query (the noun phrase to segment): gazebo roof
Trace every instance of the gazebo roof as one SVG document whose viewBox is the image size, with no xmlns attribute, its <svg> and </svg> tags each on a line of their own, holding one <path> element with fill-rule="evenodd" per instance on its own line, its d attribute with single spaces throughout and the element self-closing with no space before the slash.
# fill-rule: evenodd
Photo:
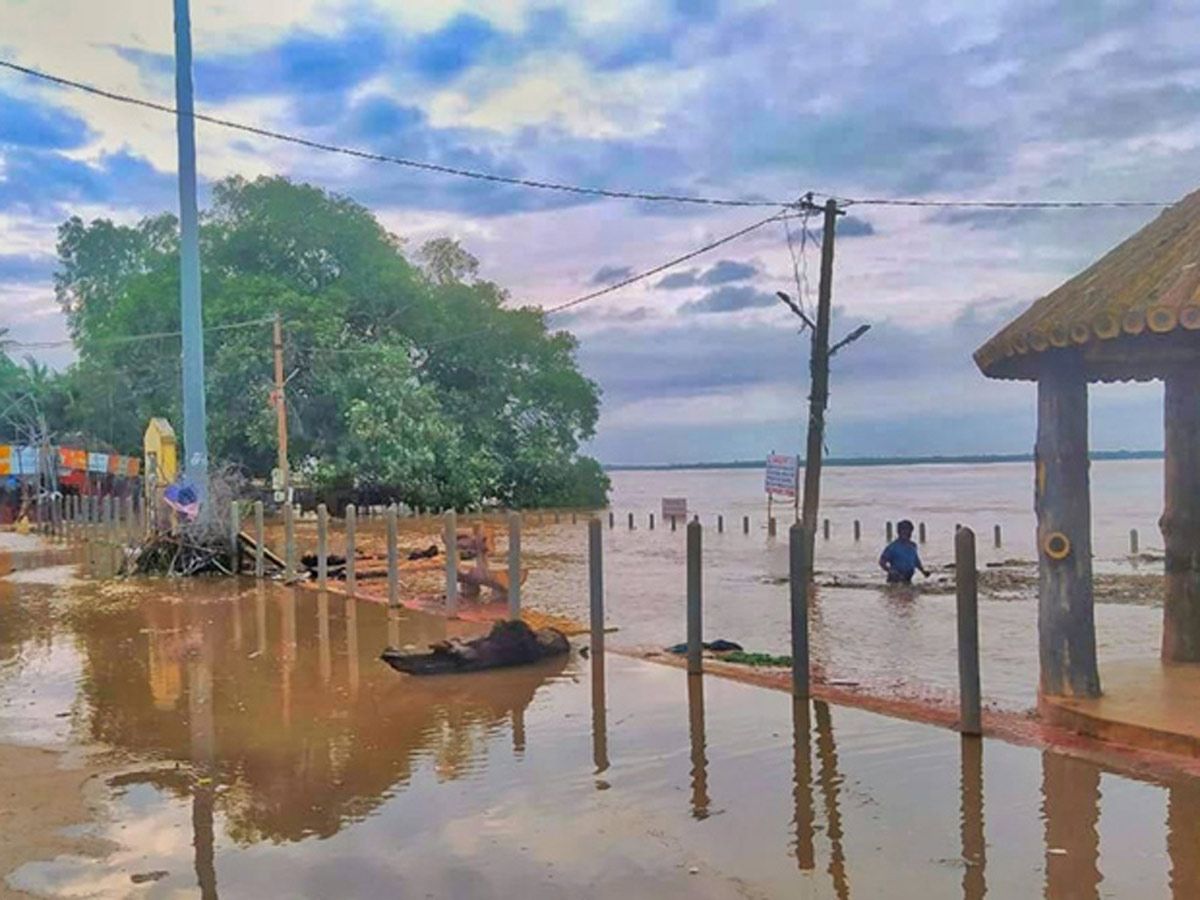
<svg viewBox="0 0 1200 900">
<path fill-rule="evenodd" d="M 1200 190 L 1177 203 L 1081 273 L 1037 301 L 977 350 L 973 358 L 985 376 L 1004 379 L 1036 380 L 1044 363 L 1072 358 L 1092 381 L 1153 380 L 1181 365 L 1200 363 Z"/>
</svg>

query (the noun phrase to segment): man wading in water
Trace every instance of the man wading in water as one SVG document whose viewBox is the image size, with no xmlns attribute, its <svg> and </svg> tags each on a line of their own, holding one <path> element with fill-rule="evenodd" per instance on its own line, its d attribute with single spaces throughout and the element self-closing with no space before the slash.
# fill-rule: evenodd
<svg viewBox="0 0 1200 900">
<path fill-rule="evenodd" d="M 929 577 L 929 573 L 923 566 L 920 559 L 917 545 L 911 540 L 914 528 L 912 521 L 902 520 L 897 525 L 897 538 L 884 549 L 879 559 L 879 565 L 887 574 L 887 583 L 892 584 L 911 584 L 915 571 L 920 571 L 925 577 Z"/>
</svg>

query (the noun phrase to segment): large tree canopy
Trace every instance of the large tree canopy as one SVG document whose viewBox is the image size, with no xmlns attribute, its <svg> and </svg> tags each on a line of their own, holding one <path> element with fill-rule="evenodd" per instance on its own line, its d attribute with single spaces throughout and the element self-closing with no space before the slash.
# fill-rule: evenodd
<svg viewBox="0 0 1200 900">
<path fill-rule="evenodd" d="M 283 319 L 292 464 L 321 484 L 366 484 L 393 487 L 406 502 L 427 507 L 469 506 L 489 499 L 515 506 L 604 503 L 608 480 L 594 461 L 578 455 L 579 445 L 593 434 L 598 414 L 598 387 L 578 372 L 570 333 L 548 331 L 540 309 L 507 307 L 504 289 L 478 277 L 478 261 L 451 238 L 431 240 L 409 259 L 402 241 L 382 227 L 369 210 L 349 199 L 280 178 L 230 178 L 214 186 L 212 207 L 202 219 L 201 244 L 210 454 L 264 475 L 275 462 L 275 425 L 269 399 L 273 375 L 269 318 L 278 310 Z M 59 379 L 61 428 L 89 432 L 126 452 L 137 452 L 146 420 L 154 414 L 180 419 L 178 227 L 175 217 L 163 213 L 131 227 L 73 218 L 59 227 L 57 289 L 80 359 Z"/>
</svg>

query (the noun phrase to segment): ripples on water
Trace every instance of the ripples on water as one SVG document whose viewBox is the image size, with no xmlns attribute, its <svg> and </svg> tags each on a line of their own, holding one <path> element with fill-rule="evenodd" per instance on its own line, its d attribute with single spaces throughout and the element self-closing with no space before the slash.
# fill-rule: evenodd
<svg viewBox="0 0 1200 900">
<path fill-rule="evenodd" d="M 401 640 L 422 643 L 445 635 L 444 621 L 410 613 L 391 623 L 379 607 L 264 585 L 233 592 L 228 582 L 123 585 L 121 591 L 0 582 L 0 731 L 17 723 L 27 741 L 92 743 L 111 751 L 109 816 L 94 831 L 117 848 L 102 860 L 62 859 L 25 865 L 12 885 L 55 896 L 127 896 L 133 873 L 166 872 L 164 878 L 135 889 L 146 896 L 269 897 L 861 897 L 1200 896 L 1200 791 L 1193 782 L 1162 784 L 1131 780 L 1076 760 L 817 703 L 797 704 L 778 693 L 613 656 L 461 677 L 406 679 L 376 660 L 391 627 Z M 35 688 L 44 700 L 32 709 L 21 705 Z"/>
</svg>

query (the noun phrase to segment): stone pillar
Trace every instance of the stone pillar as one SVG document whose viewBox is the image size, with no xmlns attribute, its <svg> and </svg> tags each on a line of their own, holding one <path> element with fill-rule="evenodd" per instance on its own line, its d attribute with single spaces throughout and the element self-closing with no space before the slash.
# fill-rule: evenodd
<svg viewBox="0 0 1200 900">
<path fill-rule="evenodd" d="M 1193 371 L 1170 374 L 1165 380 L 1164 404 L 1165 424 L 1165 504 L 1160 526 L 1164 538 L 1166 585 L 1161 655 L 1165 662 L 1200 662 L 1200 375 Z"/>
<path fill-rule="evenodd" d="M 1097 666 L 1093 602 L 1090 495 L 1088 448 L 1088 390 L 1083 371 L 1073 359 L 1047 359 L 1038 380 L 1038 432 L 1035 456 L 1039 562 L 1039 631 L 1040 691 L 1045 695 L 1099 697 L 1100 683 Z"/>
</svg>

